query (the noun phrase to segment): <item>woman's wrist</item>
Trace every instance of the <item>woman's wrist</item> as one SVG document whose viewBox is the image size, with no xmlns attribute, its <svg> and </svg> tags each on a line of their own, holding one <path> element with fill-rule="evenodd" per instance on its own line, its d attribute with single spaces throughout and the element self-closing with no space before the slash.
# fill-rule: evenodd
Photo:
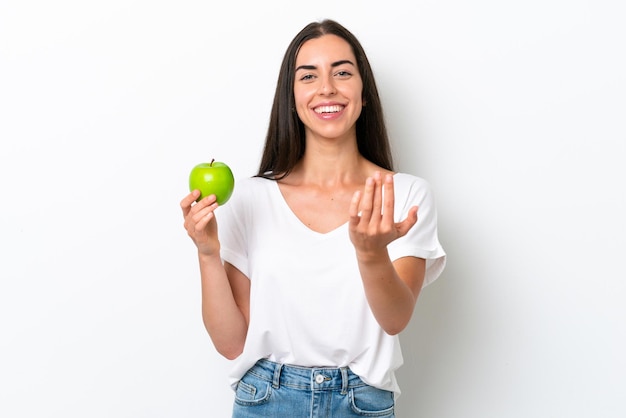
<svg viewBox="0 0 626 418">
<path fill-rule="evenodd" d="M 220 253 L 219 248 L 217 251 L 213 251 L 210 253 L 205 253 L 199 250 L 198 251 L 198 257 L 201 264 L 213 264 L 219 262 L 219 264 L 222 264 L 221 256 Z"/>
<path fill-rule="evenodd" d="M 369 265 L 374 264 L 385 263 L 390 262 L 388 251 L 386 247 L 374 250 L 369 250 L 361 251 L 357 250 L 356 253 L 357 260 L 359 263 Z"/>
</svg>

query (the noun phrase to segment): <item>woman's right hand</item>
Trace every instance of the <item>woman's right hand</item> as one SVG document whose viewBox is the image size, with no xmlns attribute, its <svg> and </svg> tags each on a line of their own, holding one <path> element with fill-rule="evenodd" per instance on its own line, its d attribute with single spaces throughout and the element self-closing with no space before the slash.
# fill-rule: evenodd
<svg viewBox="0 0 626 418">
<path fill-rule="evenodd" d="M 207 255 L 214 255 L 219 254 L 220 246 L 217 233 L 217 224 L 214 212 L 218 206 L 215 195 L 210 195 L 195 203 L 200 194 L 199 190 L 194 190 L 180 202 L 184 218 L 184 226 L 189 236 L 197 247 L 200 254 Z"/>
</svg>

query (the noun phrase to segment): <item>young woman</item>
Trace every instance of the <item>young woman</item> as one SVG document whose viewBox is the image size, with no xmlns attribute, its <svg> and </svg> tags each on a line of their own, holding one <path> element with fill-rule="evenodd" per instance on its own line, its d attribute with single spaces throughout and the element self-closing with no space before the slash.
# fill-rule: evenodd
<svg viewBox="0 0 626 418">
<path fill-rule="evenodd" d="M 240 180 L 230 201 L 220 209 L 212 195 L 194 204 L 200 192 L 194 191 L 181 201 L 187 232 L 197 246 L 202 284 L 203 321 L 218 352 L 234 361 L 230 382 L 236 391 L 233 417 L 350 417 L 365 416 L 394 417 L 395 398 L 400 392 L 393 372 L 403 363 L 397 334 L 405 328 L 411 317 L 421 288 L 437 278 L 445 266 L 445 254 L 438 240 L 436 211 L 429 185 L 421 178 L 393 171 L 391 154 L 381 106 L 372 70 L 362 47 L 353 34 L 333 20 L 307 24 L 288 46 L 280 71 L 263 154 L 257 177 Z"/>
</svg>

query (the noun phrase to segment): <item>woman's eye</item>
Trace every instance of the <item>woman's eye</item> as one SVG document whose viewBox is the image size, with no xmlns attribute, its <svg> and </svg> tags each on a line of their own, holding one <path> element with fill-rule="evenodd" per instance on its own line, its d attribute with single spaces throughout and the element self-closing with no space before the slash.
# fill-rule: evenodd
<svg viewBox="0 0 626 418">
<path fill-rule="evenodd" d="M 301 81 L 309 81 L 313 79 L 315 77 L 311 74 L 306 74 L 301 77 L 300 78 Z"/>
<path fill-rule="evenodd" d="M 352 75 L 353 74 L 348 71 L 342 70 L 337 72 L 336 75 L 340 77 L 348 77 Z"/>
</svg>

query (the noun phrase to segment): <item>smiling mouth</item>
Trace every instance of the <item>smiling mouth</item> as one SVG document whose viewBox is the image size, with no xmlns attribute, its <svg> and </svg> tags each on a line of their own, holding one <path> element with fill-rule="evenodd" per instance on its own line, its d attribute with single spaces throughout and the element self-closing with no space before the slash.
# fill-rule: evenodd
<svg viewBox="0 0 626 418">
<path fill-rule="evenodd" d="M 335 113 L 339 112 L 343 110 L 344 106 L 338 105 L 333 105 L 331 106 L 320 106 L 315 108 L 314 111 L 319 114 L 331 113 Z"/>
</svg>

